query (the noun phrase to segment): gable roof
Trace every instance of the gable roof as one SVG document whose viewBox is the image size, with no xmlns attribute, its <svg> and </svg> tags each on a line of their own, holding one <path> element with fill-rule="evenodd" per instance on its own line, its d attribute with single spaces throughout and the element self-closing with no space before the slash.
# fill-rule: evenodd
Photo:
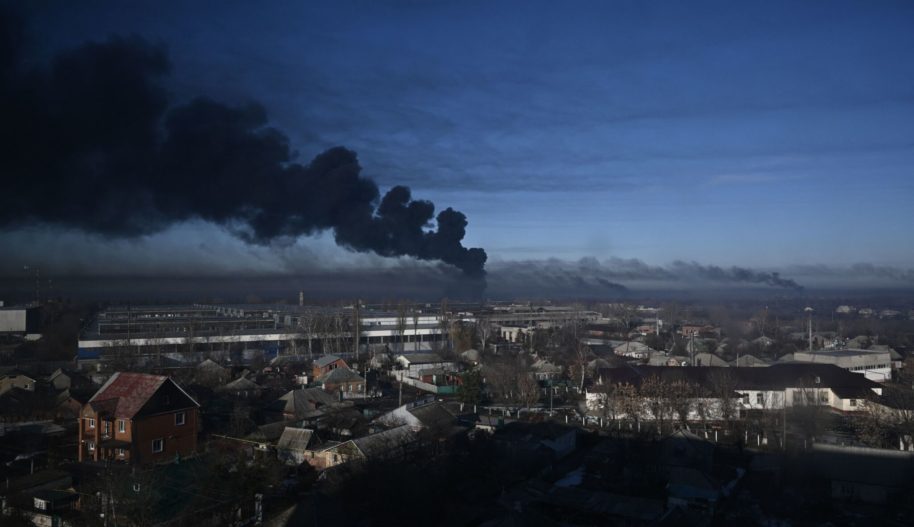
<svg viewBox="0 0 914 527">
<path fill-rule="evenodd" d="M 223 371 L 227 371 L 227 368 L 224 367 L 211 359 L 207 358 L 196 366 L 196 369 L 201 370 L 210 370 L 222 372 Z"/>
<path fill-rule="evenodd" d="M 260 385 L 259 385 L 245 377 L 239 377 L 239 378 L 225 384 L 217 389 L 219 391 L 228 391 L 233 392 L 250 390 L 248 391 L 255 391 L 261 389 Z"/>
<path fill-rule="evenodd" d="M 415 440 L 416 435 L 412 428 L 408 425 L 403 425 L 398 427 L 352 440 L 349 442 L 359 450 L 365 458 L 377 457 L 381 457 L 385 454 L 395 449 L 403 446 Z"/>
<path fill-rule="evenodd" d="M 316 408 L 320 406 L 331 405 L 337 402 L 337 399 L 320 388 L 308 388 L 306 389 L 292 390 L 283 395 L 279 400 L 284 402 L 283 407 L 283 412 L 298 415 L 305 415 L 312 411 L 312 406 Z"/>
<path fill-rule="evenodd" d="M 278 441 L 277 448 L 281 449 L 299 451 L 303 451 L 307 450 L 315 431 L 309 429 L 290 427 L 286 427 L 283 431 Z"/>
<path fill-rule="evenodd" d="M 627 353 L 633 353 L 652 352 L 656 351 L 651 348 L 647 345 L 641 342 L 635 341 L 624 341 L 619 345 L 614 348 L 614 352 L 618 354 Z"/>
<path fill-rule="evenodd" d="M 766 360 L 757 357 L 751 354 L 744 354 L 742 355 L 738 355 L 737 358 L 730 362 L 731 366 L 746 367 L 762 367 L 770 365 Z"/>
<path fill-rule="evenodd" d="M 168 377 L 163 376 L 128 372 L 117 372 L 95 393 L 88 403 L 97 411 L 104 411 L 118 418 L 131 419 L 139 412 L 159 389 L 167 383 L 171 383 L 196 406 L 201 406 L 196 401 Z"/>
<path fill-rule="evenodd" d="M 727 362 L 716 355 L 706 352 L 701 352 L 694 355 L 695 365 L 698 366 L 713 366 L 728 367 L 729 365 Z"/>
<path fill-rule="evenodd" d="M 48 376 L 48 382 L 52 381 L 59 376 L 65 376 L 69 378 L 69 376 L 63 369 L 59 368 L 58 368 Z"/>
<path fill-rule="evenodd" d="M 341 368 L 336 368 L 326 373 L 318 378 L 316 382 L 325 383 L 339 383 L 350 382 L 365 381 L 359 374 L 347 367 L 339 367 Z"/>
<path fill-rule="evenodd" d="M 411 353 L 409 354 L 405 354 L 399 355 L 407 364 L 411 365 L 426 364 L 446 362 L 450 362 L 442 359 L 442 357 L 434 353 Z"/>
<path fill-rule="evenodd" d="M 447 409 L 443 403 L 438 402 L 409 409 L 408 412 L 414 416 L 423 426 L 429 428 L 444 429 L 453 425 L 456 419 L 454 415 Z"/>
<path fill-rule="evenodd" d="M 341 357 L 334 355 L 325 355 L 314 360 L 313 365 L 322 368 L 335 362 L 342 360 Z"/>
</svg>

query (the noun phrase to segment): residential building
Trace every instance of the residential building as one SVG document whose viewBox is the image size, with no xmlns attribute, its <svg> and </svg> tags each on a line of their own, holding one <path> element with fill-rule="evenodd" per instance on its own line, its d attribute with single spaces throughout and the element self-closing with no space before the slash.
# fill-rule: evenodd
<svg viewBox="0 0 914 527">
<path fill-rule="evenodd" d="M 313 430 L 309 429 L 292 427 L 285 427 L 277 443 L 277 454 L 279 459 L 288 465 L 297 466 L 306 461 L 308 456 L 308 452 L 316 438 Z"/>
<path fill-rule="evenodd" d="M 562 367 L 542 358 L 538 358 L 531 366 L 530 368 L 533 373 L 535 378 L 539 381 L 546 381 L 560 378 L 563 371 Z"/>
<path fill-rule="evenodd" d="M 328 393 L 340 394 L 342 398 L 361 398 L 366 396 L 366 380 L 353 370 L 347 367 L 340 367 L 331 370 L 323 375 L 317 378 L 316 382 Z"/>
<path fill-rule="evenodd" d="M 312 376 L 316 379 L 338 368 L 349 368 L 348 364 L 341 358 L 335 355 L 325 355 L 314 360 L 312 368 Z"/>
<path fill-rule="evenodd" d="M 404 370 L 406 370 L 406 375 L 416 379 L 420 378 L 421 371 L 435 368 L 439 368 L 448 371 L 456 371 L 457 367 L 456 362 L 449 360 L 445 360 L 438 355 L 433 353 L 415 353 L 411 354 L 401 354 L 396 357 L 396 363 Z"/>
<path fill-rule="evenodd" d="M 308 451 L 305 461 L 319 470 L 346 463 L 396 459 L 405 457 L 415 446 L 418 439 L 417 433 L 413 426 L 406 424 L 394 428 L 347 441 L 316 450 Z"/>
<path fill-rule="evenodd" d="M 840 412 L 853 412 L 863 410 L 863 401 L 882 394 L 883 388 L 880 384 L 832 365 L 823 364 L 782 363 L 765 368 L 673 367 L 638 366 L 600 370 L 596 377 L 596 384 L 587 389 L 586 402 L 589 413 L 601 415 L 611 408 L 606 386 L 623 383 L 639 387 L 646 378 L 657 377 L 665 386 L 678 382 L 689 383 L 698 390 L 692 401 L 687 419 L 691 420 L 719 418 L 722 401 L 719 385 L 723 382 L 731 386 L 734 394 L 738 394 L 735 407 L 737 415 L 750 410 L 778 410 L 787 407 L 814 405 L 825 406 Z M 649 408 L 642 408 L 637 419 L 656 419 Z M 612 417 L 629 419 L 634 417 L 617 413 Z"/>
<path fill-rule="evenodd" d="M 648 358 L 651 354 L 657 352 L 647 345 L 643 343 L 635 341 L 630 342 L 625 342 L 615 347 L 613 351 L 617 355 L 631 358 L 642 359 Z"/>
<path fill-rule="evenodd" d="M 316 412 L 333 405 L 337 403 L 337 399 L 320 388 L 307 388 L 301 389 L 291 390 L 278 399 L 273 406 L 282 413 L 283 420 L 299 420 L 311 416 Z"/>
<path fill-rule="evenodd" d="M 216 388 L 217 393 L 228 395 L 237 399 L 254 399 L 259 398 L 263 391 L 261 386 L 246 377 L 243 376 Z"/>
<path fill-rule="evenodd" d="M 139 373 L 119 372 L 113 375 L 82 408 L 79 420 L 78 459 L 98 461 L 109 460 L 145 465 L 172 461 L 179 457 L 194 456 L 197 448 L 198 416 L 199 404 L 169 377 Z"/>
<path fill-rule="evenodd" d="M 35 392 L 35 387 L 36 379 L 22 373 L 12 373 L 0 377 L 0 395 L 15 388 Z"/>
</svg>

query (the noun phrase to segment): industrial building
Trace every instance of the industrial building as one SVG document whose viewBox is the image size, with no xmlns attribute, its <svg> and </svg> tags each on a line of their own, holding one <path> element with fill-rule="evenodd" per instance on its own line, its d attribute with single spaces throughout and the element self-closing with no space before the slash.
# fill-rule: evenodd
<svg viewBox="0 0 914 527">
<path fill-rule="evenodd" d="M 183 363 L 195 364 L 207 358 L 216 358 L 229 362 L 241 363 L 259 358 L 270 360 L 278 355 L 295 354 L 310 356 L 331 353 L 347 357 L 380 349 L 420 351 L 432 349 L 447 338 L 447 325 L 437 313 L 431 314 L 414 310 L 398 313 L 356 307 L 332 308 L 280 305 L 215 305 L 196 304 L 161 306 L 119 306 L 102 310 L 81 332 L 78 345 L 78 359 L 81 364 L 104 362 L 124 362 L 128 365 Z M 358 349 L 352 344 L 358 338 Z"/>
<path fill-rule="evenodd" d="M 846 370 L 864 375 L 868 379 L 878 382 L 883 382 L 891 379 L 892 373 L 892 361 L 890 351 L 854 349 L 800 351 L 793 353 L 793 361 L 798 362 L 822 364 L 832 364 Z"/>
<path fill-rule="evenodd" d="M 0 300 L 0 335 L 14 335 L 35 338 L 40 337 L 41 313 L 41 309 L 38 305 L 18 306 L 6 306 Z"/>
</svg>

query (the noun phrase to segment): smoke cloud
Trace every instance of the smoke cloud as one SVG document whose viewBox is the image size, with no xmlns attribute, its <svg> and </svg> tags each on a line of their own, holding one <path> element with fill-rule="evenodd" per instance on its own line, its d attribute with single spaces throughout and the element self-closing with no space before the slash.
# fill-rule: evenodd
<svg viewBox="0 0 914 527">
<path fill-rule="evenodd" d="M 804 288 L 793 280 L 782 278 L 778 272 L 769 272 L 757 271 L 739 267 L 724 268 L 711 265 L 703 265 L 693 262 L 676 261 L 672 264 L 670 269 L 673 275 L 682 278 L 688 278 L 692 277 L 714 282 L 725 282 L 749 284 L 757 284 L 800 291 Z"/>
<path fill-rule="evenodd" d="M 496 262 L 490 267 L 495 288 L 543 288 L 548 290 L 564 287 L 582 292 L 587 291 L 592 295 L 625 292 L 636 283 L 643 285 L 693 285 L 706 284 L 729 285 L 757 285 L 801 291 L 803 287 L 793 280 L 781 277 L 779 273 L 759 271 L 738 267 L 725 268 L 698 264 L 694 262 L 676 261 L 667 266 L 653 266 L 637 259 L 612 258 L 601 262 L 594 258 L 584 258 L 574 263 L 557 259 Z"/>
<path fill-rule="evenodd" d="M 338 244 L 356 251 L 445 262 L 473 278 L 484 278 L 487 255 L 483 249 L 462 246 L 467 222 L 465 215 L 448 207 L 436 215 L 434 203 L 413 198 L 408 188 L 396 185 L 382 197 L 375 182 L 362 176 L 356 153 L 343 147 L 330 148 L 306 164 L 299 163 L 286 135 L 270 126 L 264 108 L 256 103 L 232 106 L 202 96 L 183 105 L 172 105 L 161 81 L 170 73 L 166 49 L 138 38 L 113 38 L 101 43 L 88 43 L 55 56 L 46 69 L 27 66 L 23 56 L 21 22 L 0 11 L 0 144 L 6 187 L 0 194 L 0 229 L 39 223 L 75 229 L 114 238 L 133 238 L 162 231 L 177 223 L 197 219 L 219 224 L 249 244 L 271 244 L 330 230 Z"/>
</svg>

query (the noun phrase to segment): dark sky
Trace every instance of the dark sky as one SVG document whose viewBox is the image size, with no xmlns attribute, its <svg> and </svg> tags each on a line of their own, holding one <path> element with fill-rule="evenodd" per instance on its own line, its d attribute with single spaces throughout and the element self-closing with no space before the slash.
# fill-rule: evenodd
<svg viewBox="0 0 914 527">
<path fill-rule="evenodd" d="M 38 66 L 60 51 L 116 35 L 137 35 L 166 47 L 172 66 L 165 83 L 175 105 L 202 94 L 229 104 L 259 101 L 305 163 L 325 149 L 340 144 L 357 152 L 364 173 L 384 191 L 395 185 L 409 185 L 413 196 L 462 211 L 469 219 L 464 245 L 487 249 L 491 269 L 521 261 L 598 259 L 610 265 L 624 258 L 667 268 L 677 260 L 814 275 L 864 262 L 908 280 L 914 249 L 914 79 L 914 4 L 907 2 L 487 2 L 403 1 L 307 2 L 39 2 L 27 8 L 30 60 Z M 0 249 L 21 256 L 3 261 L 9 271 L 34 260 L 65 273 L 130 268 L 146 273 L 188 270 L 281 272 L 324 267 L 351 268 L 398 265 L 396 261 L 337 248 L 329 234 L 306 236 L 280 247 L 249 246 L 220 227 L 192 220 L 148 236 L 115 240 L 33 223 L 0 233 Z"/>
</svg>

